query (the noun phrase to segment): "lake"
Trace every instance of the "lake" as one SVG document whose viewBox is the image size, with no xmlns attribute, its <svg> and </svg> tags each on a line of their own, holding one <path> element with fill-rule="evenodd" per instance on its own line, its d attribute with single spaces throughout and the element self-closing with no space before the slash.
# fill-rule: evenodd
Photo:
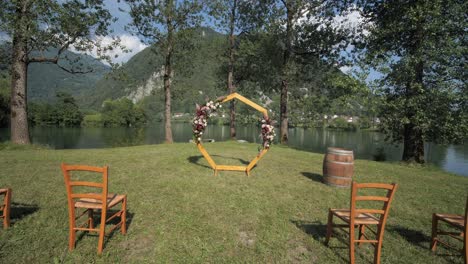
<svg viewBox="0 0 468 264">
<path fill-rule="evenodd" d="M 52 148 L 59 149 L 103 148 L 151 144 L 161 144 L 164 140 L 164 131 L 163 124 L 156 124 L 150 127 L 138 128 L 68 128 L 46 127 L 31 127 L 32 142 L 38 144 L 47 145 Z M 378 152 L 388 161 L 397 161 L 401 159 L 402 151 L 402 145 L 395 146 L 384 142 L 384 135 L 378 132 L 364 131 L 351 132 L 317 129 L 290 128 L 289 133 L 289 146 L 294 148 L 317 153 L 325 153 L 327 148 L 331 146 L 347 148 L 354 151 L 355 158 L 373 160 Z M 468 144 L 443 146 L 430 143 L 425 143 L 425 155 L 426 161 L 447 171 L 460 175 L 468 176 Z M 213 139 L 217 141 L 229 140 L 229 126 L 209 125 L 204 134 L 204 139 Z M 237 127 L 237 139 L 245 140 L 249 142 L 260 143 L 259 132 L 259 127 L 252 125 Z M 191 125 L 187 123 L 173 123 L 173 137 L 175 142 L 187 142 L 192 138 Z M 0 128 L 0 142 L 8 140 L 10 132 L 8 128 Z"/>
</svg>

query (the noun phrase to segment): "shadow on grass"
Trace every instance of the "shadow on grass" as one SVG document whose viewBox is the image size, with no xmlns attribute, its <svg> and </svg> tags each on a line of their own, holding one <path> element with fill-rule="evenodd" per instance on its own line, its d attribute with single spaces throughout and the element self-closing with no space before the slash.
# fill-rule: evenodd
<svg viewBox="0 0 468 264">
<path fill-rule="evenodd" d="M 107 235 L 108 230 L 120 222 L 120 219 L 121 218 L 117 217 L 106 223 L 106 233 L 104 241 L 104 249 L 105 247 L 105 243 L 114 236 L 115 232 L 120 234 L 120 228 L 115 229 L 111 233 Z M 99 237 L 99 236 L 98 232 L 80 232 L 77 237 L 76 241 L 75 242 L 75 248 L 83 238 L 86 234 L 88 236 Z M 126 226 L 127 234 L 130 227 L 134 217 L 134 214 L 127 210 L 126 221 Z M 100 213 L 95 213 L 93 221 L 94 225 L 94 228 L 99 228 L 100 222 Z M 116 210 L 108 210 L 107 217 L 111 216 L 118 211 Z"/>
<path fill-rule="evenodd" d="M 429 249 L 429 245 L 428 243 L 432 239 L 428 236 L 419 231 L 410 229 L 401 226 L 397 226 L 391 225 L 393 226 L 388 226 L 386 229 L 391 232 L 395 232 L 403 238 L 410 243 L 415 245 L 423 249 Z"/>
<path fill-rule="evenodd" d="M 410 243 L 415 245 L 437 256 L 442 257 L 460 257 L 463 249 L 462 250 L 463 244 L 458 241 L 454 239 L 450 239 L 448 236 L 444 236 L 445 240 L 443 240 L 451 246 L 449 246 L 439 243 L 437 245 L 438 250 L 431 252 L 429 248 L 430 244 L 431 238 L 420 231 L 410 229 L 399 226 L 389 226 L 388 229 L 390 231 L 395 232 L 403 238 Z M 450 243 L 451 240 L 458 243 Z M 441 247 L 444 249 L 442 250 L 439 249 Z"/>
<path fill-rule="evenodd" d="M 320 221 L 316 221 L 310 222 L 312 221 L 296 220 L 289 220 L 305 233 L 309 235 L 314 239 L 322 243 L 327 247 L 335 251 L 336 255 L 341 259 L 342 259 L 344 263 L 349 261 L 348 256 L 348 251 L 342 249 L 348 249 L 346 242 L 341 236 L 336 237 L 341 241 L 343 246 L 336 246 L 332 247 L 325 245 L 325 242 L 327 226 Z"/>
<path fill-rule="evenodd" d="M 323 183 L 323 179 L 322 175 L 314 173 L 308 172 L 301 172 L 302 175 L 307 178 L 313 181 Z"/>
<path fill-rule="evenodd" d="M 18 221 L 19 221 L 25 217 L 34 213 L 39 210 L 38 206 L 34 204 L 28 204 L 15 202 L 11 202 L 11 212 L 10 216 L 12 226 L 13 225 Z"/>
<path fill-rule="evenodd" d="M 200 159 L 205 158 L 201 155 L 197 155 L 199 156 L 191 156 L 186 159 L 191 163 L 207 168 L 210 168 L 211 170 L 211 167 L 200 163 Z M 246 160 L 238 158 L 225 156 L 219 155 L 209 155 L 214 159 L 215 157 L 227 159 L 237 160 L 244 165 L 247 165 L 251 162 Z"/>
<path fill-rule="evenodd" d="M 324 240 L 326 236 L 326 224 L 322 224 L 321 222 L 317 221 L 312 222 L 308 221 L 300 220 L 289 220 L 297 227 L 307 234 L 311 236 L 316 240 L 322 242 L 324 242 Z"/>
<path fill-rule="evenodd" d="M 206 165 L 202 164 L 198 161 L 204 157 L 201 155 L 197 156 L 191 156 L 186 159 L 191 163 L 207 168 L 211 169 L 211 167 Z"/>
</svg>

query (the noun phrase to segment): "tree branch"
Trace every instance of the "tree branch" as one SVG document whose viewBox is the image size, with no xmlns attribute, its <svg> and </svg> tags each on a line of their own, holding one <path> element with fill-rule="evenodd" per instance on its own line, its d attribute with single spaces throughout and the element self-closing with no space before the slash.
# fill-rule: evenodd
<svg viewBox="0 0 468 264">
<path fill-rule="evenodd" d="M 28 63 L 50 63 L 57 64 L 58 62 L 58 56 L 52 58 L 40 57 L 33 57 L 28 59 Z"/>
<path fill-rule="evenodd" d="M 90 73 L 94 71 L 94 69 L 90 68 L 89 69 L 85 71 L 79 70 L 70 69 L 66 68 L 58 63 L 59 59 L 58 56 L 56 57 L 51 58 L 41 57 L 34 57 L 29 59 L 28 62 L 29 63 L 48 63 L 57 65 L 59 68 L 66 72 L 73 74 L 85 74 Z"/>
</svg>

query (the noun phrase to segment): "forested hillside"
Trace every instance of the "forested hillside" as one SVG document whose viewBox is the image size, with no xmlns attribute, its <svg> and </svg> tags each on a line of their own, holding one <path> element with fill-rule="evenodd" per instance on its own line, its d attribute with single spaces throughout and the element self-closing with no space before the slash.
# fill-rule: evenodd
<svg viewBox="0 0 468 264">
<path fill-rule="evenodd" d="M 368 91 L 364 85 L 341 72 L 338 68 L 322 63 L 313 56 L 304 56 L 291 83 L 291 103 L 292 107 L 291 120 L 292 124 L 302 124 L 315 125 L 315 119 L 321 120 L 324 114 L 341 114 L 352 115 L 363 114 L 365 103 L 361 94 Z M 175 58 L 173 80 L 173 112 L 191 113 L 196 103 L 202 103 L 208 98 L 213 99 L 228 93 L 226 83 L 227 72 L 226 55 L 227 36 L 208 28 L 200 28 L 195 30 L 188 44 Z M 119 69 L 108 74 L 96 84 L 95 89 L 88 90 L 86 96 L 87 100 L 82 102 L 86 107 L 99 110 L 106 99 L 128 98 L 142 107 L 150 120 L 161 120 L 164 103 L 163 86 L 163 56 L 156 46 L 151 46 L 137 54 Z M 236 64 L 235 84 L 237 91 L 277 111 L 279 107 L 279 71 L 278 66 L 281 56 L 279 44 L 272 35 L 264 34 L 240 36 L 237 44 L 239 58 Z"/>
<path fill-rule="evenodd" d="M 66 50 L 61 56 L 67 59 L 60 62 L 60 66 L 78 73 L 73 73 L 65 71 L 55 64 L 40 63 L 31 63 L 29 68 L 28 77 L 28 98 L 33 102 L 51 102 L 55 99 L 55 95 L 60 92 L 64 92 L 70 94 L 81 101 L 85 101 L 88 91 L 93 90 L 97 81 L 103 78 L 104 75 L 110 71 L 110 67 L 104 64 L 98 60 L 88 55 L 79 54 Z M 9 73 L 11 50 L 8 43 L 2 43 L 0 48 L 2 58 L 4 58 L 0 64 L 0 74 L 5 79 Z M 56 52 L 56 49 L 51 49 L 42 55 L 47 57 Z M 38 55 L 38 53 L 33 52 L 33 54 Z"/>
<path fill-rule="evenodd" d="M 223 43 L 226 37 L 208 28 L 196 29 L 185 49 L 176 55 L 174 66 L 173 83 L 174 95 L 174 111 L 190 111 L 197 99 L 214 96 L 220 96 L 224 90 L 222 71 L 223 63 L 222 57 L 223 51 Z M 87 92 L 87 97 L 92 99 L 84 103 L 88 107 L 99 109 L 104 100 L 126 97 L 136 103 L 141 101 L 150 108 L 159 108 L 158 104 L 165 100 L 161 94 L 163 71 L 163 58 L 157 46 L 150 46 L 137 54 L 118 70 L 108 74 L 96 84 L 96 88 Z"/>
</svg>

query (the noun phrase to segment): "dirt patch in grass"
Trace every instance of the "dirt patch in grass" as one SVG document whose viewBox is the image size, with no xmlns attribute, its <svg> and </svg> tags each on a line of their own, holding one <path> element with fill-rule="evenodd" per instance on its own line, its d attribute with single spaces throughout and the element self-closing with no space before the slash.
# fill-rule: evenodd
<svg viewBox="0 0 468 264">
<path fill-rule="evenodd" d="M 317 258 L 309 248 L 301 243 L 300 241 L 290 240 L 288 243 L 287 258 L 289 263 L 302 263 L 306 261 L 309 263 L 316 263 L 317 259 Z"/>
<path fill-rule="evenodd" d="M 132 238 L 134 239 L 124 241 L 120 243 L 121 245 L 120 247 L 125 250 L 128 254 L 125 254 L 125 261 L 123 261 L 127 263 L 132 262 L 138 260 L 144 260 L 146 256 L 150 256 L 151 251 L 154 249 L 154 238 L 149 236 L 143 236 L 145 237 Z"/>
<path fill-rule="evenodd" d="M 239 236 L 238 240 L 241 245 L 247 247 L 253 247 L 255 243 L 256 239 L 256 238 L 255 234 L 249 234 L 249 233 L 245 231 L 241 231 L 237 234 L 239 234 Z"/>
</svg>

